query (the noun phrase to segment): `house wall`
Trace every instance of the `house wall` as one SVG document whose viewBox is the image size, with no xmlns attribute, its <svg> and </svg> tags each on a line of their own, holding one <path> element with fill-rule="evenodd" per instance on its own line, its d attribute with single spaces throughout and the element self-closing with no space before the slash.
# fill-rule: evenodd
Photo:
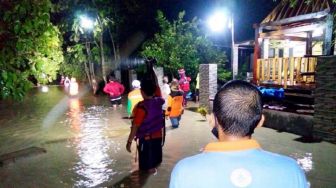
<svg viewBox="0 0 336 188">
<path fill-rule="evenodd" d="M 302 57 L 306 54 L 306 50 L 305 46 L 306 46 L 305 42 L 298 41 L 278 40 L 271 40 L 269 44 L 268 49 L 269 49 L 267 54 L 269 58 L 278 57 Z"/>
</svg>

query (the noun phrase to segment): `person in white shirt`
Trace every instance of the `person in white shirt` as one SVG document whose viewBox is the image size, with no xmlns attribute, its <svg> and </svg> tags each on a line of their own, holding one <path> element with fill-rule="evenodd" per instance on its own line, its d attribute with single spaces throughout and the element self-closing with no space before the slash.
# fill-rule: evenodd
<svg viewBox="0 0 336 188">
<path fill-rule="evenodd" d="M 165 110 L 167 106 L 167 102 L 168 96 L 171 92 L 170 87 L 168 83 L 169 81 L 168 82 L 168 78 L 169 77 L 165 76 L 163 78 L 163 84 L 161 88 L 162 96 L 162 97 L 165 101 L 164 105 L 163 106 L 163 110 Z"/>
</svg>

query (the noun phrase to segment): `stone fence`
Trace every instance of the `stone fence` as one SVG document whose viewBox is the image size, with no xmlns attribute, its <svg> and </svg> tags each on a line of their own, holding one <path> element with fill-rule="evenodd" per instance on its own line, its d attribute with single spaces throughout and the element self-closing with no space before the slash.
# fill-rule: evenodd
<svg viewBox="0 0 336 188">
<path fill-rule="evenodd" d="M 331 56 L 329 57 L 319 57 L 316 69 L 316 88 L 314 92 L 315 101 L 314 114 L 314 123 L 313 132 L 314 136 L 321 138 L 324 140 L 330 141 L 336 143 L 336 56 Z"/>
</svg>

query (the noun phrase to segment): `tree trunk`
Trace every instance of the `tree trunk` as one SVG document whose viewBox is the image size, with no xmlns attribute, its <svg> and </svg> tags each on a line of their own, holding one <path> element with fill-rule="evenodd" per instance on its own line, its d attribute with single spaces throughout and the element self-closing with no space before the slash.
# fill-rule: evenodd
<svg viewBox="0 0 336 188">
<path fill-rule="evenodd" d="M 91 61 L 92 59 L 91 50 L 89 42 L 86 42 L 86 49 L 88 56 L 88 64 L 89 64 L 87 68 L 87 63 L 85 68 L 86 70 L 89 82 L 90 85 L 93 90 L 94 94 L 95 93 L 96 87 L 97 86 L 92 83 L 94 82 L 96 83 L 95 77 L 96 78 L 94 69 L 94 65 L 92 61 Z"/>
<path fill-rule="evenodd" d="M 112 44 L 114 59 L 114 61 L 117 61 L 117 56 L 115 44 L 112 33 L 110 29 L 111 28 L 108 28 L 109 34 Z"/>
<path fill-rule="evenodd" d="M 106 66 L 107 67 L 105 63 L 104 50 L 103 38 L 104 32 L 104 26 L 102 21 L 99 15 L 97 13 L 97 17 L 98 23 L 101 29 L 101 32 L 99 38 L 99 46 L 97 43 L 97 45 L 100 49 L 100 57 L 102 69 L 102 76 L 105 83 L 105 84 L 107 83 L 106 76 L 107 70 Z M 95 3 L 94 0 L 93 3 Z"/>
<path fill-rule="evenodd" d="M 103 81 L 104 79 L 105 84 L 107 83 L 106 76 L 106 71 L 107 73 L 106 68 L 106 67 L 104 55 L 103 39 L 103 33 L 101 33 L 100 40 L 100 53 L 101 57 L 102 71 Z"/>
</svg>

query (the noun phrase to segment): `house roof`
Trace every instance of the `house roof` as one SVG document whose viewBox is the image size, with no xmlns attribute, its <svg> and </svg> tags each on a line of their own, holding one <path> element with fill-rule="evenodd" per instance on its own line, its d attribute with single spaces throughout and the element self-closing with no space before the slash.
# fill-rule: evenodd
<svg viewBox="0 0 336 188">
<path fill-rule="evenodd" d="M 307 3 L 307 0 L 297 0 L 296 5 L 295 3 L 292 7 L 290 0 L 282 0 L 278 5 L 262 22 L 261 24 L 264 24 L 278 21 L 286 19 L 293 17 L 321 12 L 329 13 L 331 11 L 332 7 L 332 2 L 329 0 L 314 0 Z"/>
</svg>

